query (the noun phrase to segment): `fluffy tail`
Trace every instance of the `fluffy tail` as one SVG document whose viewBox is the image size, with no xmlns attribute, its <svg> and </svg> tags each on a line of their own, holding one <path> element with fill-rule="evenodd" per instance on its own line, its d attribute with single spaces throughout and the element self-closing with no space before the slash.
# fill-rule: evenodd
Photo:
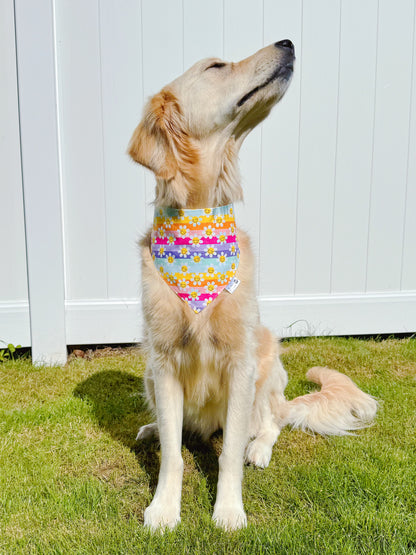
<svg viewBox="0 0 416 555">
<path fill-rule="evenodd" d="M 371 396 L 360 390 L 349 377 L 334 370 L 321 367 L 313 367 L 305 374 L 309 380 L 321 385 L 321 390 L 296 398 L 281 405 L 277 408 L 276 415 L 282 428 L 287 425 L 307 431 L 307 430 L 324 435 L 346 435 L 353 431 L 370 425 L 377 411 L 377 401 Z"/>
</svg>

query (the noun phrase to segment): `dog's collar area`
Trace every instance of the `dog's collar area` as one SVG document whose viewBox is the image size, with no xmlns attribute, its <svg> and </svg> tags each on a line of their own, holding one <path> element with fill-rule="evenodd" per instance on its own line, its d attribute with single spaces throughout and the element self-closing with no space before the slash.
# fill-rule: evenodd
<svg viewBox="0 0 416 555">
<path fill-rule="evenodd" d="M 236 228 L 233 203 L 223 206 L 199 209 L 180 209 L 168 207 L 155 207 L 151 241 L 152 258 L 160 275 L 171 289 L 197 314 L 207 307 L 229 284 L 236 274 L 240 256 L 240 252 L 236 234 Z"/>
</svg>

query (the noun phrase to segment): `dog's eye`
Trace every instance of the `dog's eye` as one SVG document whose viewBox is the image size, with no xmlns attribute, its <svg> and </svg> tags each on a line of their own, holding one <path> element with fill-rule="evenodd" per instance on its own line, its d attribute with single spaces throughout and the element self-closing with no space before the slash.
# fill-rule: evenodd
<svg viewBox="0 0 416 555">
<path fill-rule="evenodd" d="M 206 68 L 206 70 L 214 68 L 221 68 L 225 66 L 226 64 L 222 62 L 216 62 Z"/>
</svg>

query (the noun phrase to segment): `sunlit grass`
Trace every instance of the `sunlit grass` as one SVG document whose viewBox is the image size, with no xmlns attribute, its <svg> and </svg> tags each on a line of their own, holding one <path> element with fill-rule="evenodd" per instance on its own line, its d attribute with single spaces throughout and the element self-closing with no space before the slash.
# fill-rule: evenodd
<svg viewBox="0 0 416 555">
<path fill-rule="evenodd" d="M 143 511 L 154 493 L 159 466 L 159 445 L 152 441 L 137 444 L 134 438 L 140 425 L 152 421 L 143 399 L 143 364 L 138 351 L 130 349 L 105 352 L 106 356 L 73 359 L 63 368 L 37 368 L 25 359 L 0 364 L 0 553 L 86 553 L 274 553 L 307 554 L 416 553 L 416 340 L 361 341 L 354 339 L 313 338 L 285 341 L 283 358 L 290 377 L 287 394 L 290 398 L 310 391 L 312 387 L 305 379 L 306 370 L 313 365 L 325 365 L 346 372 L 361 388 L 381 399 L 380 410 L 374 426 L 348 437 L 327 439 L 284 429 L 275 447 L 270 467 L 264 470 L 246 467 L 244 479 L 244 498 L 249 524 L 245 531 L 229 534 L 216 529 L 211 520 L 218 471 L 217 456 L 221 448 L 221 435 L 214 436 L 209 444 L 203 444 L 196 436 L 185 436 L 183 451 L 185 466 L 181 525 L 174 532 L 152 535 L 143 528 Z"/>
</svg>

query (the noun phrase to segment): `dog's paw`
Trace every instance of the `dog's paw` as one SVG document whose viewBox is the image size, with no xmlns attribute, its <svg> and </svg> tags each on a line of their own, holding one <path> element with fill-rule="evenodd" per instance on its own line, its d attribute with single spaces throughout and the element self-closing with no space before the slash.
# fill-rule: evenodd
<svg viewBox="0 0 416 555">
<path fill-rule="evenodd" d="M 247 462 L 261 468 L 264 468 L 268 466 L 270 462 L 272 453 L 272 447 L 267 443 L 259 439 L 255 439 L 248 444 L 246 451 L 245 458 Z"/>
<path fill-rule="evenodd" d="M 227 531 L 231 531 L 235 530 L 240 529 L 247 526 L 247 518 L 245 513 L 243 507 L 239 505 L 233 506 L 217 506 L 217 504 L 214 508 L 213 519 L 216 525 L 222 528 Z"/>
<path fill-rule="evenodd" d="M 162 504 L 154 500 L 146 509 L 144 515 L 144 525 L 154 531 L 158 530 L 162 531 L 167 528 L 172 529 L 180 522 L 180 509 L 171 504 Z"/>
<path fill-rule="evenodd" d="M 157 423 L 150 423 L 152 424 L 145 425 L 140 428 L 138 433 L 136 437 L 136 441 L 153 438 L 154 437 L 158 435 L 158 430 Z"/>
</svg>

